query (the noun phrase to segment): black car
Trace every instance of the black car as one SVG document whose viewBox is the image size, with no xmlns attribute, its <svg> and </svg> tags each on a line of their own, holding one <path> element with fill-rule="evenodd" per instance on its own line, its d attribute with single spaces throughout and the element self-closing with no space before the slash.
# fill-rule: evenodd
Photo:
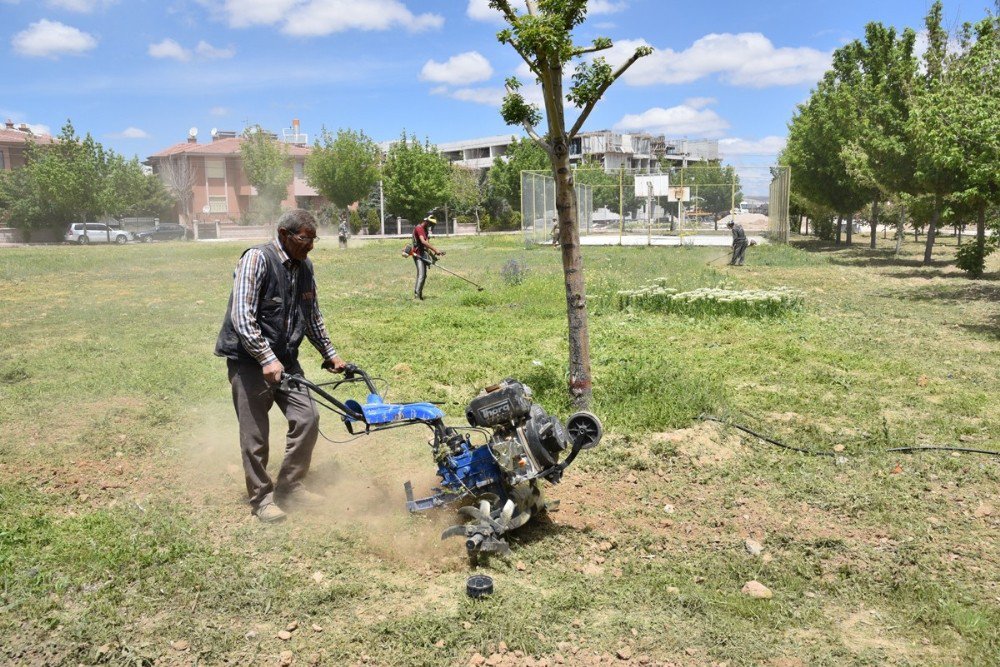
<svg viewBox="0 0 1000 667">
<path fill-rule="evenodd" d="M 187 231 L 185 227 L 179 224 L 169 223 L 164 223 L 152 229 L 138 232 L 134 234 L 135 240 L 139 242 L 149 242 L 155 240 L 183 240 L 187 238 Z"/>
</svg>

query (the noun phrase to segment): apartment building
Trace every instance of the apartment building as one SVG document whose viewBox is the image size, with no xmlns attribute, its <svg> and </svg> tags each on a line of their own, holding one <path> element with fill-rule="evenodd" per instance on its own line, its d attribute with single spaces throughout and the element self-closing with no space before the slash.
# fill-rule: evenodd
<svg viewBox="0 0 1000 667">
<path fill-rule="evenodd" d="M 9 171 L 25 166 L 25 151 L 29 142 L 40 144 L 51 144 L 54 140 L 51 136 L 42 134 L 34 134 L 26 124 L 17 125 L 12 121 L 8 119 L 0 130 L 0 171 Z"/>
<path fill-rule="evenodd" d="M 173 145 L 147 158 L 146 163 L 167 184 L 171 181 L 189 183 L 192 195 L 187 208 L 178 205 L 177 212 L 180 223 L 187 225 L 193 221 L 206 222 L 238 221 L 249 211 L 251 199 L 258 194 L 245 175 L 240 149 L 243 139 L 231 131 L 212 130 L 209 142 L 199 142 L 197 128 L 192 128 L 186 141 Z M 307 136 L 299 131 L 299 123 L 295 119 L 290 130 L 284 130 L 281 140 L 273 134 L 274 140 L 284 143 L 293 171 L 293 178 L 281 203 L 282 208 L 302 207 L 311 208 L 320 205 L 323 200 L 320 194 L 306 183 L 304 172 L 305 157 L 310 153 Z"/>
<path fill-rule="evenodd" d="M 579 164 L 586 161 L 596 161 L 602 164 L 606 170 L 626 169 L 655 171 L 700 162 L 719 160 L 718 140 L 708 140 L 666 139 L 664 135 L 656 135 L 645 133 L 621 133 L 603 130 L 581 133 L 571 141 L 569 155 L 571 164 Z M 484 169 L 492 166 L 494 159 L 505 154 L 515 137 L 508 135 L 490 137 L 438 144 L 438 151 L 451 161 L 467 167 Z"/>
</svg>

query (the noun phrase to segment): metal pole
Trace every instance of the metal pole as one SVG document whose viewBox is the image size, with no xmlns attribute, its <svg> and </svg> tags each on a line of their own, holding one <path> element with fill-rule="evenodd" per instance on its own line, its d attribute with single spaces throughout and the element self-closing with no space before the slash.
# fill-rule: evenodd
<svg viewBox="0 0 1000 667">
<path fill-rule="evenodd" d="M 622 242 L 624 223 L 623 206 L 624 195 L 623 190 L 624 166 L 623 163 L 620 167 L 619 184 L 619 201 L 620 229 L 618 245 L 621 246 Z"/>
<path fill-rule="evenodd" d="M 652 195 L 653 191 L 652 180 L 647 181 L 647 246 L 651 246 L 651 233 L 653 213 L 652 212 Z"/>
<path fill-rule="evenodd" d="M 384 197 L 383 182 L 380 178 L 379 183 L 379 198 L 380 220 L 380 233 L 383 237 L 385 234 L 385 226 L 384 203 Z"/>
<path fill-rule="evenodd" d="M 549 230 L 547 224 L 548 217 L 547 212 L 547 187 L 543 187 L 543 210 L 542 214 L 543 222 L 543 233 L 542 237 L 543 241 L 549 236 Z"/>
</svg>

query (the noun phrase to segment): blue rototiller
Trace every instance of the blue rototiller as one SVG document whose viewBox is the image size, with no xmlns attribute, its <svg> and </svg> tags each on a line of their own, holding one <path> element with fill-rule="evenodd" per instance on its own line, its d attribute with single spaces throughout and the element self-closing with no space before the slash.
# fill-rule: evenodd
<svg viewBox="0 0 1000 667">
<path fill-rule="evenodd" d="M 433 495 L 415 499 L 410 481 L 404 484 L 409 511 L 416 512 L 457 503 L 462 505 L 457 511 L 468 519 L 467 523 L 445 529 L 441 538 L 464 536 L 470 556 L 483 552 L 510 553 L 503 535 L 522 526 L 546 508 L 542 480 L 555 484 L 581 451 L 596 446 L 602 437 L 602 425 L 596 416 L 588 412 L 576 412 L 564 424 L 533 402 L 530 387 L 510 378 L 486 388 L 465 409 L 469 427 L 445 426 L 443 410 L 429 402 L 395 404 L 384 402 L 370 376 L 357 366 L 347 365 L 343 379 L 318 385 L 299 375 L 284 375 L 282 382 L 284 388 L 299 386 L 307 388 L 319 404 L 340 415 L 349 434 L 366 434 L 386 429 L 419 424 L 428 426 L 434 435 L 429 441 L 440 482 Z M 330 393 L 342 385 L 362 381 L 369 392 L 364 405 L 352 399 L 341 402 Z M 485 445 L 472 445 L 471 432 L 481 433 L 486 439 Z"/>
</svg>

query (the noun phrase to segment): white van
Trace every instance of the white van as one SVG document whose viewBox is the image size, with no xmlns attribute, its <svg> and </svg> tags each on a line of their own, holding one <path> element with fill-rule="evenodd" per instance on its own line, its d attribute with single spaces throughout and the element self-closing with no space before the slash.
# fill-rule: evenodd
<svg viewBox="0 0 1000 667">
<path fill-rule="evenodd" d="M 113 228 L 104 223 L 89 222 L 85 223 L 74 223 L 69 226 L 64 237 L 65 241 L 79 244 L 98 243 L 111 243 L 124 244 L 133 239 L 130 232 L 120 229 Z"/>
</svg>

